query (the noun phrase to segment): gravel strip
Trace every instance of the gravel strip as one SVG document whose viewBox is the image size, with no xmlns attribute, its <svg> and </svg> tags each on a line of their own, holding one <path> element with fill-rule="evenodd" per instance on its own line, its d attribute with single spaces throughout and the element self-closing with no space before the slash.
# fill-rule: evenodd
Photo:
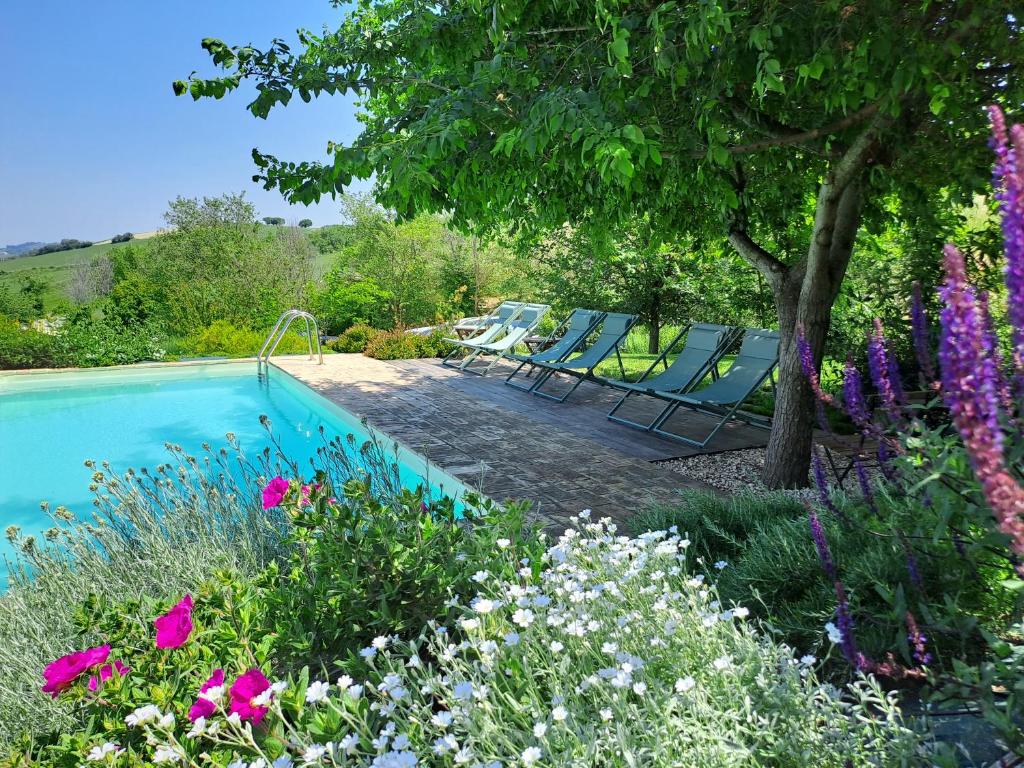
<svg viewBox="0 0 1024 768">
<path fill-rule="evenodd" d="M 691 478 L 699 480 L 727 493 L 749 492 L 768 493 L 760 478 L 760 473 L 764 466 L 766 450 L 762 447 L 709 454 L 701 454 L 689 457 L 660 462 L 662 466 Z M 780 491 L 797 499 L 814 501 L 818 500 L 818 492 L 812 481 L 810 488 L 784 490 Z M 854 491 L 857 483 L 852 471 L 846 478 L 845 485 L 848 491 Z M 834 484 L 835 478 L 830 466 L 825 462 L 826 476 L 829 482 Z M 845 468 L 847 458 L 837 455 L 836 462 L 841 470 Z M 873 467 L 868 470 L 870 476 L 878 471 Z"/>
</svg>

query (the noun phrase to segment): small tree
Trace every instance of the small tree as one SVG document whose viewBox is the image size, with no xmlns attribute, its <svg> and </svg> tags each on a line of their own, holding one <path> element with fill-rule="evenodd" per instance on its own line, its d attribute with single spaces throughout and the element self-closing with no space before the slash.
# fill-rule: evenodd
<svg viewBox="0 0 1024 768">
<path fill-rule="evenodd" d="M 263 217 L 262 221 L 269 226 L 283 226 L 285 222 L 284 218 L 278 217 Z"/>
<path fill-rule="evenodd" d="M 298 222 L 298 226 L 302 228 L 310 228 L 313 224 L 312 220 L 308 218 L 304 218 Z"/>
</svg>

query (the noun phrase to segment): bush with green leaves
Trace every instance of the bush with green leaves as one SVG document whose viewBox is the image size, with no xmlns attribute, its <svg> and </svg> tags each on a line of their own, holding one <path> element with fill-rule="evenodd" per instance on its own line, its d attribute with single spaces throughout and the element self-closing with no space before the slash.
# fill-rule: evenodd
<svg viewBox="0 0 1024 768">
<path fill-rule="evenodd" d="M 286 542 L 289 557 L 270 566 L 259 581 L 267 587 L 266 604 L 277 639 L 275 650 L 279 661 L 289 667 L 305 664 L 332 669 L 340 663 L 351 671 L 358 666 L 358 652 L 378 635 L 413 637 L 426 622 L 445 617 L 450 602 L 474 588 L 474 575 L 484 570 L 499 578 L 514 575 L 514 564 L 521 556 L 533 560 L 542 550 L 538 536 L 525 522 L 526 506 L 513 504 L 502 505 L 472 496 L 457 505 L 451 498 L 427 499 L 422 491 L 402 490 L 381 499 L 367 482 L 352 480 L 336 498 L 324 477 L 301 489 L 293 482 L 283 502 L 293 528 Z"/>
<path fill-rule="evenodd" d="M 414 334 L 406 331 L 397 330 L 378 333 L 369 340 L 364 350 L 366 356 L 382 360 L 390 360 L 435 357 L 442 357 L 452 350 L 452 346 L 446 343 L 440 331 L 434 331 L 427 335 Z"/>
<path fill-rule="evenodd" d="M 369 279 L 351 280 L 336 269 L 327 273 L 323 278 L 321 286 L 312 293 L 311 300 L 312 310 L 325 333 L 338 334 L 357 324 L 366 324 L 376 327 L 384 327 L 388 322 L 388 303 L 391 295 L 377 283 Z"/>
<path fill-rule="evenodd" d="M 130 364 L 145 361 L 159 361 L 166 356 L 164 333 L 152 323 L 136 324 L 124 324 L 115 320 L 97 319 L 84 315 L 73 319 L 61 327 L 57 333 L 57 342 L 61 357 L 60 362 L 63 367 L 95 367 Z"/>
<path fill-rule="evenodd" d="M 245 328 L 240 328 L 225 320 L 218 320 L 182 340 L 181 351 L 184 355 L 203 357 L 219 356 L 230 357 L 251 357 L 257 354 L 265 340 L 265 333 Z M 278 354 L 299 354 L 308 352 L 308 341 L 292 328 L 281 340 L 276 349 Z"/>
<path fill-rule="evenodd" d="M 365 324 L 357 324 L 350 327 L 328 345 L 334 351 L 342 353 L 360 353 L 364 351 L 371 340 L 383 331 Z"/>
<path fill-rule="evenodd" d="M 22 369 L 58 367 L 61 363 L 61 355 L 55 336 L 28 328 L 23 328 L 20 322 L 0 317 L 0 369 Z"/>
<path fill-rule="evenodd" d="M 265 648 L 251 619 L 259 610 L 246 592 L 229 585 L 184 599 L 172 607 L 151 605 L 142 622 L 98 621 L 110 644 L 89 650 L 85 662 L 60 678 L 83 711 L 83 728 L 31 746 L 22 765 L 69 768 L 89 762 L 136 766 L 164 763 L 194 765 L 314 765 L 410 768 L 415 765 L 560 766 L 806 766 L 810 761 L 825 768 L 927 764 L 929 750 L 903 723 L 893 698 L 866 677 L 840 690 L 818 682 L 811 663 L 755 631 L 742 606 L 724 605 L 704 576 L 685 567 L 687 541 L 666 531 L 633 539 L 616 536 L 612 525 L 586 524 L 581 533 L 571 530 L 546 552 L 526 553 L 501 538 L 446 622 L 428 624 L 409 641 L 382 633 L 362 648 L 363 672 L 328 680 L 315 669 L 280 679 L 262 658 Z"/>
</svg>

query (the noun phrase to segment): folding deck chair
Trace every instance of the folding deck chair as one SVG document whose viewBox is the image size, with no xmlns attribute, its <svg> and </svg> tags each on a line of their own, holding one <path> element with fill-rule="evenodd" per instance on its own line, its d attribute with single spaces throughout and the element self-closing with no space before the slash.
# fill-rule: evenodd
<svg viewBox="0 0 1024 768">
<path fill-rule="evenodd" d="M 462 361 L 450 362 L 451 358 L 458 354 L 466 354 L 467 349 L 477 345 L 490 343 L 503 334 L 508 326 L 523 310 L 527 305 L 521 302 L 506 301 L 501 304 L 489 315 L 483 319 L 483 331 L 467 339 L 445 338 L 444 341 L 456 347 L 442 359 L 441 364 L 450 367 L 459 367 Z"/>
<path fill-rule="evenodd" d="M 523 307 L 515 318 L 505 326 L 505 334 L 495 341 L 482 344 L 467 345 L 469 352 L 458 367 L 459 370 L 484 376 L 502 359 L 529 336 L 549 309 L 549 305 L 535 304 L 528 304 Z M 494 359 L 482 367 L 470 367 L 482 355 L 493 356 Z"/>
<path fill-rule="evenodd" d="M 624 368 L 619 349 L 620 345 L 637 321 L 637 316 L 618 313 L 606 313 L 604 318 L 599 335 L 591 346 L 576 357 L 558 362 L 537 362 L 536 366 L 542 369 L 530 391 L 533 394 L 562 403 L 588 378 L 602 383 L 593 376 L 594 369 L 614 352 L 618 360 L 620 368 L 624 376 Z M 539 390 L 555 373 L 564 373 L 575 377 L 576 381 L 568 391 L 559 397 Z"/>
<path fill-rule="evenodd" d="M 742 332 L 735 327 L 702 323 L 692 323 L 682 329 L 637 382 L 606 380 L 608 385 L 625 391 L 608 414 L 610 420 L 639 429 L 649 430 L 658 422 L 665 410 L 675 407 L 673 403 L 666 404 L 664 410 L 648 423 L 641 423 L 615 414 L 633 394 L 648 394 L 656 397 L 658 393 L 684 394 L 700 384 L 709 373 L 716 373 L 718 363 Z M 670 365 L 667 361 L 667 357 L 685 335 L 684 347 Z M 664 370 L 656 374 L 655 369 L 660 365 L 664 366 Z"/>
<path fill-rule="evenodd" d="M 529 355 L 507 354 L 506 358 L 520 362 L 505 380 L 507 385 L 525 391 L 530 391 L 533 387 L 534 382 L 524 385 L 511 381 L 525 365 L 531 365 L 527 377 L 536 369 L 538 363 L 563 361 L 570 355 L 577 352 L 605 316 L 604 312 L 576 308 L 545 340 L 545 346 L 537 352 Z M 562 335 L 558 338 L 558 333 L 564 329 Z"/>
<path fill-rule="evenodd" d="M 705 447 L 735 414 L 746 399 L 762 385 L 778 366 L 779 344 L 779 335 L 777 331 L 762 329 L 747 329 L 738 355 L 728 370 L 719 378 L 700 390 L 688 394 L 648 391 L 650 395 L 670 401 L 670 407 L 665 409 L 651 427 L 651 431 L 664 437 L 682 442 L 701 448 Z M 713 429 L 703 440 L 696 440 L 664 429 L 664 423 L 682 406 L 721 417 Z"/>
</svg>

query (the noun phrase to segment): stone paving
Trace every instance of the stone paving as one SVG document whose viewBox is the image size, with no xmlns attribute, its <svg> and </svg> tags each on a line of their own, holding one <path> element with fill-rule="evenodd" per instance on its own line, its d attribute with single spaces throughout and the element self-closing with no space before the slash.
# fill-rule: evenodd
<svg viewBox="0 0 1024 768">
<path fill-rule="evenodd" d="M 445 368 L 431 360 L 383 362 L 357 355 L 326 356 L 322 366 L 298 357 L 275 358 L 274 364 L 465 483 L 496 499 L 524 499 L 532 501 L 538 521 L 556 533 L 565 528 L 569 516 L 589 507 L 596 516 L 609 516 L 621 523 L 647 502 L 671 502 L 682 488 L 707 488 L 704 484 L 659 466 L 651 461 L 693 454 L 694 449 L 610 422 L 604 417 L 615 395 L 595 384 L 584 384 L 570 400 L 560 405 L 503 385 L 504 376 L 478 377 Z M 723 446 L 731 448 L 763 445 L 766 433 L 742 424 L 724 431 Z"/>
</svg>

